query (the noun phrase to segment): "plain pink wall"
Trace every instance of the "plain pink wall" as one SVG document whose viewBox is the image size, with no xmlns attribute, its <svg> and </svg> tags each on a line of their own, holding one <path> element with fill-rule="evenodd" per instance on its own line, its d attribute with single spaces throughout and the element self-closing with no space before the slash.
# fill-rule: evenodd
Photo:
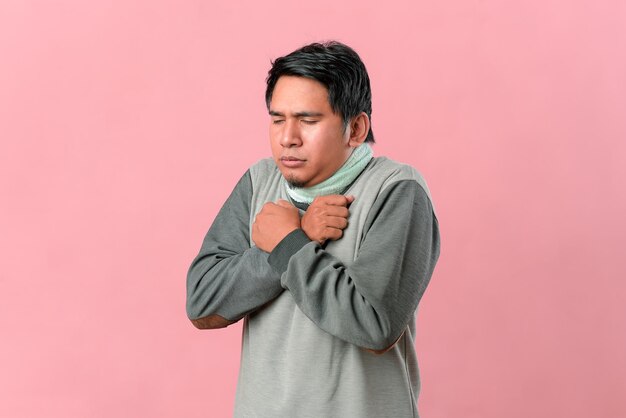
<svg viewBox="0 0 626 418">
<path fill-rule="evenodd" d="M 416 165 L 428 179 L 439 214 L 443 245 L 441 259 L 420 308 L 417 340 L 423 383 L 420 410 L 427 418 L 626 417 L 626 220 L 626 33 L 626 9 L 624 1 L 529 0 L 525 2 L 479 1 L 302 2 L 127 1 L 46 1 L 2 0 L 0 10 L 0 417 L 227 417 L 231 414 L 239 360 L 241 325 L 214 332 L 198 332 L 187 321 L 184 309 L 186 271 L 219 207 L 248 165 L 269 154 L 263 92 L 269 60 L 311 41 L 334 38 L 352 45 L 366 62 L 373 82 L 375 153 Z"/>
</svg>

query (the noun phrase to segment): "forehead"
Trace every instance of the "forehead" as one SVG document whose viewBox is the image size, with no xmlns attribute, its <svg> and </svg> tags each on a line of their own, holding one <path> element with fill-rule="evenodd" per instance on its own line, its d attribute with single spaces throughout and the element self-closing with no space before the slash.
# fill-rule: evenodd
<svg viewBox="0 0 626 418">
<path fill-rule="evenodd" d="M 328 99 L 328 91 L 324 85 L 316 80 L 303 77 L 293 76 L 281 76 L 275 85 L 270 104 L 270 111 L 309 111 L 314 109 L 318 111 L 328 111 L 332 112 Z"/>
</svg>

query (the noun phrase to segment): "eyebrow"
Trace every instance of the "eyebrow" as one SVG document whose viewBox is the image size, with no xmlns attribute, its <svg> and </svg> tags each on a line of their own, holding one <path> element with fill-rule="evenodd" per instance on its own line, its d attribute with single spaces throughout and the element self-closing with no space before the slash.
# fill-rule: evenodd
<svg viewBox="0 0 626 418">
<path fill-rule="evenodd" d="M 293 114 L 293 116 L 298 117 L 318 117 L 323 116 L 323 113 L 317 112 L 301 111 L 303 112 L 297 112 Z M 270 116 L 275 116 L 284 117 L 285 115 L 284 113 L 272 110 L 270 110 L 269 113 Z"/>
</svg>

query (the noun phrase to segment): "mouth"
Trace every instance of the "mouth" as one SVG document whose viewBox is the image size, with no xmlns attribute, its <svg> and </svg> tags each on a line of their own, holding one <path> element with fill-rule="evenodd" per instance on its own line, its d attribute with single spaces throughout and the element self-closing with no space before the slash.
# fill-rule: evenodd
<svg viewBox="0 0 626 418">
<path fill-rule="evenodd" d="M 297 168 L 303 166 L 306 161 L 306 160 L 301 159 L 294 157 L 287 156 L 285 157 L 281 157 L 280 159 L 280 163 L 284 166 L 290 168 Z"/>
</svg>

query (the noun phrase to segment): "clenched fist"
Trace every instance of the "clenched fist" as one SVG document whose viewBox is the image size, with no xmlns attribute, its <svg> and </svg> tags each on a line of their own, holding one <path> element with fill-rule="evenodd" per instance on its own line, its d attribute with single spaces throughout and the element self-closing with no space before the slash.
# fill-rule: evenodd
<svg viewBox="0 0 626 418">
<path fill-rule="evenodd" d="M 354 200 L 354 196 L 332 195 L 328 195 L 315 198 L 301 219 L 301 226 L 307 236 L 312 240 L 323 244 L 328 240 L 337 240 L 341 238 L 343 234 L 343 230 L 348 226 L 348 220 L 349 212 L 348 207 Z"/>
<path fill-rule="evenodd" d="M 252 239 L 256 246 L 262 250 L 270 253 L 283 238 L 296 229 L 300 228 L 300 218 L 298 209 L 287 201 L 283 200 L 279 200 L 275 203 L 269 202 L 265 204 L 256 217 L 252 229 Z"/>
</svg>

